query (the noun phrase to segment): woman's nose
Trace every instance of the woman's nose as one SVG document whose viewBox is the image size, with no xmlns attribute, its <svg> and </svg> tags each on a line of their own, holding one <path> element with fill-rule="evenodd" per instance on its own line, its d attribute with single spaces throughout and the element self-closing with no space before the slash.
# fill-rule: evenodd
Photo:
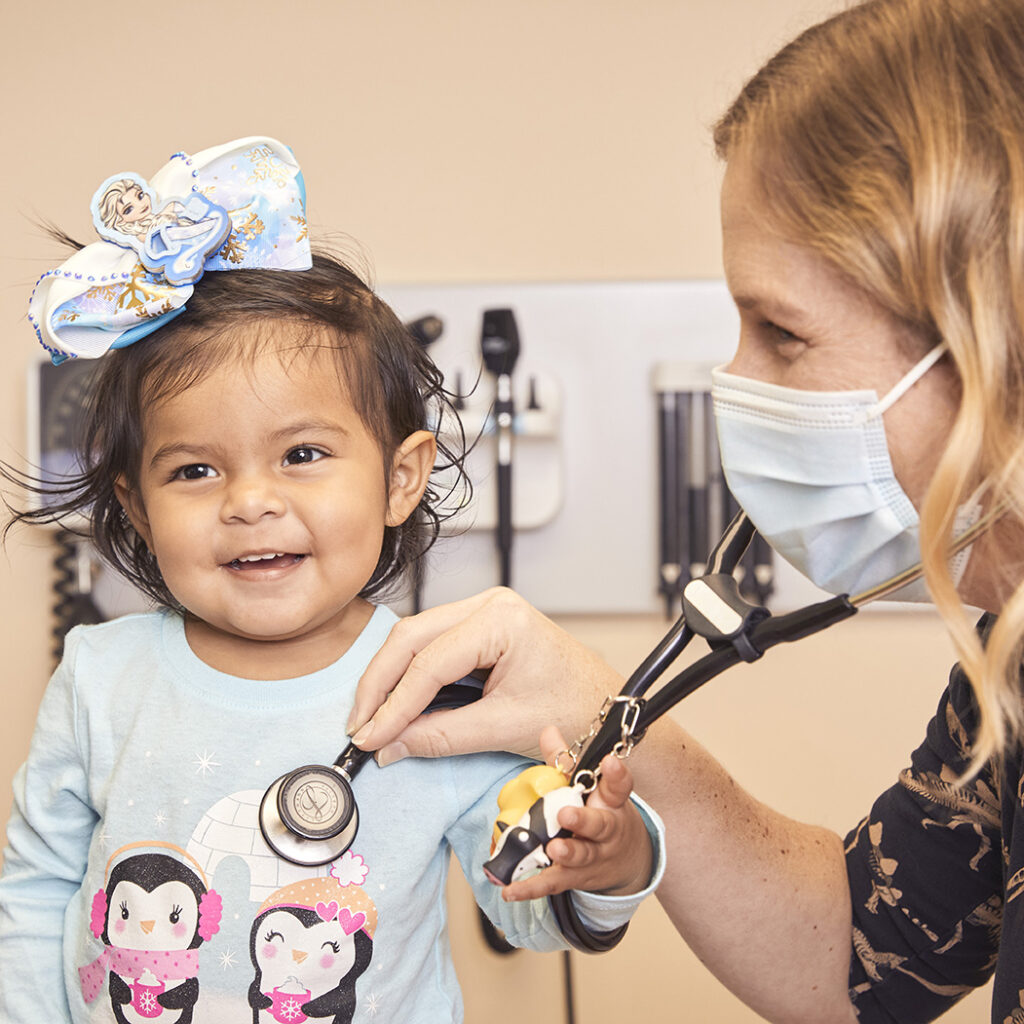
<svg viewBox="0 0 1024 1024">
<path fill-rule="evenodd" d="M 724 365 L 725 371 L 736 376 L 768 381 L 772 380 L 772 364 L 769 356 L 751 335 L 746 325 L 741 325 L 736 347 L 731 357 Z"/>
<path fill-rule="evenodd" d="M 250 473 L 229 481 L 222 506 L 222 518 L 226 521 L 253 523 L 267 516 L 281 516 L 287 507 L 278 483 L 270 474 L 260 473 Z"/>
</svg>

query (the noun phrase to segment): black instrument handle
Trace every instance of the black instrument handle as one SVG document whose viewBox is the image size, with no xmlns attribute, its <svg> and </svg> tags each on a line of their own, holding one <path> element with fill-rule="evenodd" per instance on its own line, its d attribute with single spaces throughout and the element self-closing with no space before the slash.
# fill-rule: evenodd
<svg viewBox="0 0 1024 1024">
<path fill-rule="evenodd" d="M 460 708 L 481 698 L 487 673 L 481 671 L 479 674 L 469 675 L 458 681 L 441 687 L 423 713 Z M 340 770 L 351 780 L 355 774 L 372 755 L 373 751 L 363 750 L 350 742 L 333 763 Z"/>
</svg>

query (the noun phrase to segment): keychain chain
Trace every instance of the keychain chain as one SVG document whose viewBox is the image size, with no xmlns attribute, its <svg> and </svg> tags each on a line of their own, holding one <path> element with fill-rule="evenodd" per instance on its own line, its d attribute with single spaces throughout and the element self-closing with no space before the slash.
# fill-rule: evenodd
<svg viewBox="0 0 1024 1024">
<path fill-rule="evenodd" d="M 588 794 L 596 788 L 601 775 L 600 765 L 581 771 L 572 779 L 584 747 L 595 737 L 616 704 L 625 705 L 622 712 L 620 738 L 610 751 L 620 760 L 626 760 L 643 734 L 635 732 L 645 700 L 639 696 L 607 696 L 598 714 L 592 721 L 587 732 L 568 747 L 558 752 L 554 759 L 554 765 L 577 784 L 582 786 L 584 793 Z M 568 771 L 559 763 L 564 756 L 572 763 Z"/>
</svg>

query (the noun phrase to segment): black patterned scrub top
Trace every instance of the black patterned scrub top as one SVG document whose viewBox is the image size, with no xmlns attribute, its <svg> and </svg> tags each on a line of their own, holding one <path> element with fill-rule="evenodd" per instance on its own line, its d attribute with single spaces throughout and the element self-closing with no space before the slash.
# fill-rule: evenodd
<svg viewBox="0 0 1024 1024">
<path fill-rule="evenodd" d="M 970 761 L 970 742 L 979 721 L 972 690 L 964 674 L 955 666 L 925 739 L 897 783 L 876 801 L 870 813 L 845 840 L 853 909 L 853 953 L 851 958 L 850 993 L 862 1024 L 911 1024 L 935 1020 L 957 1000 L 995 974 L 991 1021 L 995 1024 L 1024 1024 L 1024 758 L 1019 747 L 992 763 L 963 788 L 955 783 Z M 995 619 L 984 615 L 978 627 L 984 633 Z"/>
</svg>

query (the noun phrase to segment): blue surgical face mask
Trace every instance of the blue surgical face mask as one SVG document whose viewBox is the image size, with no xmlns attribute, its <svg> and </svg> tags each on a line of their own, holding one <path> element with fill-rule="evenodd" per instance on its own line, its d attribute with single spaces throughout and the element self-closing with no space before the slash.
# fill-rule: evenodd
<svg viewBox="0 0 1024 1024">
<path fill-rule="evenodd" d="M 857 594 L 893 577 L 920 561 L 918 514 L 893 473 L 882 416 L 945 352 L 945 343 L 935 346 L 881 401 L 873 390 L 818 392 L 782 387 L 714 369 L 712 393 L 724 474 L 732 493 L 765 539 L 784 558 L 819 587 L 833 594 Z M 893 599 L 927 601 L 929 596 L 922 580 L 894 592 Z M 975 505 L 958 516 L 957 533 L 978 516 Z M 964 573 L 965 551 L 951 567 L 955 580 Z"/>
</svg>

